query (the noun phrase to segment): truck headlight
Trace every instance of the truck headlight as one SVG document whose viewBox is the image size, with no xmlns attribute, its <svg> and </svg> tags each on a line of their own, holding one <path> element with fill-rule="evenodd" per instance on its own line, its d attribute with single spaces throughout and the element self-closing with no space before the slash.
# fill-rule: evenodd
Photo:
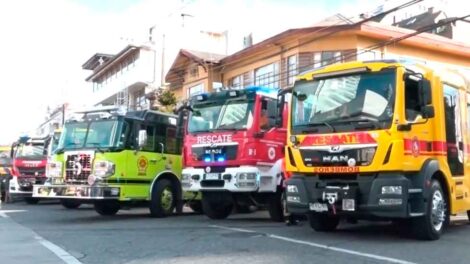
<svg viewBox="0 0 470 264">
<path fill-rule="evenodd" d="M 181 177 L 181 181 L 184 182 L 189 182 L 191 177 L 191 174 L 187 173 L 183 173 Z"/>
<path fill-rule="evenodd" d="M 101 178 L 106 178 L 111 176 L 114 175 L 115 171 L 115 165 L 113 162 L 104 160 L 105 161 L 96 161 L 94 164 L 93 169 L 93 173 L 96 177 Z"/>
<path fill-rule="evenodd" d="M 362 167 L 363 166 L 367 166 L 371 164 L 373 160 L 376 151 L 376 147 L 369 147 L 365 148 L 359 149 L 358 153 L 359 157 L 358 158 L 361 162 Z"/>
<path fill-rule="evenodd" d="M 46 170 L 46 176 L 49 178 L 57 178 L 61 177 L 62 173 L 62 163 L 60 162 L 55 161 L 51 161 L 47 163 Z"/>
<path fill-rule="evenodd" d="M 237 176 L 237 180 L 240 181 L 251 181 L 256 180 L 257 176 L 257 173 L 238 173 Z"/>
<path fill-rule="evenodd" d="M 381 190 L 382 194 L 390 194 L 401 195 L 402 193 L 402 186 L 382 186 Z"/>
<path fill-rule="evenodd" d="M 298 189 L 296 185 L 287 185 L 287 192 L 292 193 L 298 193 Z"/>
</svg>

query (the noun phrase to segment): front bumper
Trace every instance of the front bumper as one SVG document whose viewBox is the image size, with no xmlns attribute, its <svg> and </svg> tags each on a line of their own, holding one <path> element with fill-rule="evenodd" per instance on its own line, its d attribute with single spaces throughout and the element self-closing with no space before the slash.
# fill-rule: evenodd
<svg viewBox="0 0 470 264">
<path fill-rule="evenodd" d="M 121 191 L 121 187 L 103 186 L 98 186 L 76 185 L 34 185 L 33 190 L 33 197 L 38 198 L 51 198 L 55 199 L 60 198 L 90 200 L 101 200 L 105 199 L 118 200 L 120 196 Z"/>
<path fill-rule="evenodd" d="M 8 191 L 10 196 L 12 199 L 21 198 L 25 198 L 32 197 L 33 191 L 33 185 L 36 183 L 42 183 L 46 180 L 45 179 L 44 177 L 35 178 L 31 178 L 25 179 L 16 177 L 12 177 L 9 181 L 8 187 Z"/>
<path fill-rule="evenodd" d="M 406 175 L 399 173 L 380 173 L 373 175 L 359 175 L 351 180 L 342 178 L 311 176 L 295 175 L 287 181 L 287 188 L 286 192 L 287 206 L 288 211 L 292 213 L 303 214 L 311 212 L 320 212 L 332 214 L 347 215 L 362 218 L 385 218 L 389 219 L 414 217 L 423 215 L 424 211 L 424 199 L 422 193 L 422 189 L 413 187 L 412 182 Z M 382 186 L 401 186 L 401 193 L 382 193 Z M 354 204 L 353 208 L 342 208 L 347 204 L 349 205 Z M 332 201 L 327 199 L 333 197 Z"/>
<path fill-rule="evenodd" d="M 240 192 L 276 192 L 280 175 L 276 175 L 270 167 L 242 166 L 238 167 L 227 167 L 212 174 L 210 178 L 203 168 L 185 168 L 182 172 L 182 186 L 184 191 L 194 192 L 207 191 L 225 191 L 242 193 Z M 244 174 L 257 175 L 249 179 L 241 179 L 240 174 Z"/>
</svg>

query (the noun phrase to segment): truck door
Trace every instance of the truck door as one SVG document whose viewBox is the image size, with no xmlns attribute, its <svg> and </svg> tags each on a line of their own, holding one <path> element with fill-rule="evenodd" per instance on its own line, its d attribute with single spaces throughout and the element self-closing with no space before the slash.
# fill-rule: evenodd
<svg viewBox="0 0 470 264">
<path fill-rule="evenodd" d="M 461 206 L 464 198 L 464 193 L 467 192 L 464 182 L 464 142 L 462 130 L 462 106 L 458 89 L 446 84 L 443 85 L 444 91 L 444 101 L 445 129 L 447 152 L 447 162 L 453 179 L 455 183 L 455 189 L 456 205 Z"/>
<path fill-rule="evenodd" d="M 279 159 L 283 157 L 283 149 L 285 144 L 286 138 L 286 130 L 276 127 L 276 121 L 278 112 L 277 109 L 277 103 L 276 99 L 266 97 L 262 97 L 261 100 L 260 118 L 259 127 L 260 132 L 264 134 L 260 142 L 265 146 L 266 152 L 261 154 L 261 158 L 265 161 L 269 163 L 273 163 Z"/>
</svg>

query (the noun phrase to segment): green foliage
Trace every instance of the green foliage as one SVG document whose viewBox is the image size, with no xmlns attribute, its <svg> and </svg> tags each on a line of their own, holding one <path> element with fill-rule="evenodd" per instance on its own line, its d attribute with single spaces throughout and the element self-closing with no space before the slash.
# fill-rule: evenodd
<svg viewBox="0 0 470 264">
<path fill-rule="evenodd" d="M 166 89 L 158 89 L 157 92 L 157 100 L 161 107 L 160 111 L 161 110 L 168 112 L 172 112 L 173 111 L 176 104 L 177 100 L 174 94 L 170 90 Z"/>
</svg>

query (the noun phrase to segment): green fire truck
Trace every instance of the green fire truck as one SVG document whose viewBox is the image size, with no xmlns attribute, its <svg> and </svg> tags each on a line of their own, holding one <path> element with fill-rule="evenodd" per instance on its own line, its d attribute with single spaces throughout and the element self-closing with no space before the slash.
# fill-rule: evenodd
<svg viewBox="0 0 470 264">
<path fill-rule="evenodd" d="M 39 198 L 47 198 L 60 199 L 65 208 L 77 208 L 83 203 L 91 203 L 99 215 L 114 215 L 123 207 L 148 206 L 151 216 L 158 217 L 164 217 L 176 212 L 181 212 L 185 200 L 195 199 L 198 194 L 184 196 L 180 185 L 182 137 L 179 133 L 177 116 L 170 114 L 148 110 L 128 112 L 124 112 L 114 108 L 106 110 L 102 108 L 80 113 L 82 116 L 67 121 L 61 134 L 58 146 L 47 165 L 46 172 L 48 178 L 44 185 L 34 185 L 33 196 Z"/>
</svg>

